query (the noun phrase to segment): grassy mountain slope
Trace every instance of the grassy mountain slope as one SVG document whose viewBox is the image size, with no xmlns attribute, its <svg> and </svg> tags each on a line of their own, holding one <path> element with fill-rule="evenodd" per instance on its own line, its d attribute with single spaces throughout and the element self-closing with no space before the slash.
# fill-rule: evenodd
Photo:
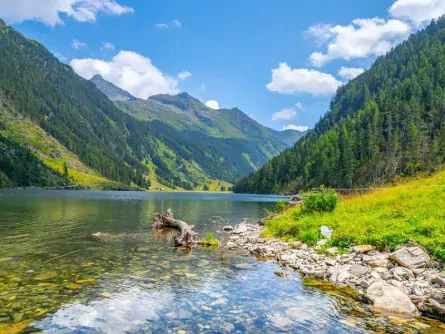
<svg viewBox="0 0 445 334">
<path fill-rule="evenodd" d="M 410 175 L 420 171 L 433 171 L 444 162 L 445 154 L 445 19 L 442 18 L 416 34 L 384 56 L 377 59 L 371 69 L 338 89 L 337 93 L 332 101 L 330 110 L 306 136 L 297 142 L 293 148 L 287 150 L 267 163 L 258 171 L 242 179 L 235 185 L 234 190 L 238 192 L 269 193 L 292 193 L 300 190 L 323 185 L 334 187 L 351 187 L 382 183 L 399 175 Z"/>
<path fill-rule="evenodd" d="M 175 96 L 167 95 L 160 95 L 152 96 L 148 100 L 136 99 L 126 92 L 99 76 L 94 76 L 92 80 L 100 90 L 116 103 L 121 109 L 139 119 L 149 121 L 157 120 L 168 124 L 182 132 L 198 132 L 216 138 L 232 138 L 245 139 L 253 144 L 252 146 L 260 147 L 268 159 L 274 156 L 287 147 L 293 145 L 303 134 L 298 131 L 291 131 L 281 132 L 266 128 L 246 115 L 237 108 L 214 110 L 206 106 L 200 101 L 184 92 Z"/>
<path fill-rule="evenodd" d="M 79 77 L 70 67 L 60 63 L 56 58 L 37 42 L 27 39 L 13 28 L 4 26 L 0 29 L 0 89 L 5 97 L 14 107 L 17 112 L 24 115 L 76 155 L 84 164 L 110 179 L 127 184 L 136 184 L 145 188 L 149 185 L 143 176 L 147 169 L 140 161 L 141 152 L 150 148 L 149 140 L 142 137 L 132 133 L 130 129 L 137 127 L 136 121 L 122 112 L 91 83 Z"/>
<path fill-rule="evenodd" d="M 303 213 L 300 207 L 290 209 L 280 216 L 268 222 L 265 235 L 303 240 L 311 245 L 315 244 L 321 237 L 319 233 L 320 227 L 324 225 L 334 228 L 334 234 L 328 246 L 338 246 L 344 248 L 354 245 L 371 244 L 382 249 L 386 247 L 393 249 L 397 246 L 411 240 L 425 247 L 432 254 L 445 261 L 445 227 L 443 223 L 443 219 L 445 212 L 445 172 L 441 172 L 431 176 L 420 176 L 392 187 L 362 195 L 343 199 L 333 213 L 323 213 L 307 214 Z"/>
</svg>

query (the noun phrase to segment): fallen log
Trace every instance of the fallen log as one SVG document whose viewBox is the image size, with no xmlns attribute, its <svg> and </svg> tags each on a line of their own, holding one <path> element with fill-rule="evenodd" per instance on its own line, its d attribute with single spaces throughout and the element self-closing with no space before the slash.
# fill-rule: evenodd
<svg viewBox="0 0 445 334">
<path fill-rule="evenodd" d="M 218 243 L 206 241 L 207 240 L 198 240 L 197 238 L 198 234 L 193 231 L 193 227 L 185 222 L 174 218 L 172 211 L 169 209 L 164 213 L 155 213 L 154 218 L 154 222 L 153 227 L 156 229 L 168 228 L 172 228 L 177 230 L 181 233 L 174 237 L 175 246 L 178 247 L 205 246 L 217 246 Z"/>
</svg>

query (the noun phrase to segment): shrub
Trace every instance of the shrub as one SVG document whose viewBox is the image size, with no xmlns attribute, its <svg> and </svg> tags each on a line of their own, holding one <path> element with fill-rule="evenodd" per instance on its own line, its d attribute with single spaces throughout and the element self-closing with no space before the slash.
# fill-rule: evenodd
<svg viewBox="0 0 445 334">
<path fill-rule="evenodd" d="M 287 202 L 283 200 L 278 201 L 275 205 L 275 208 L 274 209 L 276 213 L 280 213 L 284 211 L 285 210 L 287 206 Z"/>
<path fill-rule="evenodd" d="M 333 212 L 337 206 L 340 200 L 339 195 L 333 190 L 327 190 L 323 188 L 318 192 L 309 192 L 303 194 L 303 208 L 306 213 L 323 212 Z"/>
</svg>

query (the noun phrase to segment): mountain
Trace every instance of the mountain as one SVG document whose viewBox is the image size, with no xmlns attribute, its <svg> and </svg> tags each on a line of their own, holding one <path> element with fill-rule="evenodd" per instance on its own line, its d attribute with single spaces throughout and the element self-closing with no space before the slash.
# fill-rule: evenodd
<svg viewBox="0 0 445 334">
<path fill-rule="evenodd" d="M 384 56 L 378 58 L 370 69 L 338 90 L 331 103 L 330 110 L 305 137 L 298 141 L 294 147 L 287 150 L 267 163 L 259 170 L 240 180 L 234 187 L 235 192 L 264 193 L 294 193 L 300 190 L 324 185 L 330 187 L 350 188 L 382 183 L 400 175 L 412 175 L 419 171 L 433 171 L 442 166 L 445 158 L 445 17 L 433 22 L 422 31 L 415 34 Z"/>
<path fill-rule="evenodd" d="M 237 108 L 214 110 L 206 106 L 202 102 L 186 93 L 182 93 L 174 96 L 165 94 L 153 96 L 146 100 L 138 99 L 97 75 L 90 80 L 121 109 L 139 119 L 149 121 L 158 120 L 174 127 L 180 131 L 197 131 L 215 138 L 244 138 L 261 146 L 269 159 L 287 147 L 291 146 L 306 133 L 293 130 L 281 131 L 273 130 L 263 126 L 249 117 Z"/>
<path fill-rule="evenodd" d="M 213 190 L 227 188 L 230 183 L 261 166 L 266 160 L 286 147 L 284 143 L 270 136 L 263 138 L 260 144 L 239 129 L 229 124 L 225 118 L 204 106 L 201 102 L 187 95 L 156 97 L 146 101 L 135 98 L 123 90 L 112 87 L 98 76 L 94 78 L 95 83 L 80 77 L 69 66 L 59 62 L 44 46 L 28 38 L 0 21 L 0 133 L 1 145 L 0 156 L 1 186 L 37 186 L 50 187 L 70 184 L 103 189 L 156 188 L 202 189 L 206 186 Z M 119 104 L 135 110 L 135 114 L 124 112 L 119 108 Z M 19 164 L 23 164 L 19 177 L 12 172 Z M 138 113 L 143 114 L 146 119 L 136 119 Z M 111 101 L 101 90 L 110 95 L 115 101 Z M 163 121 L 167 114 L 172 119 Z M 149 108 L 150 113 L 138 107 Z M 187 126 L 191 122 L 200 126 Z"/>
</svg>

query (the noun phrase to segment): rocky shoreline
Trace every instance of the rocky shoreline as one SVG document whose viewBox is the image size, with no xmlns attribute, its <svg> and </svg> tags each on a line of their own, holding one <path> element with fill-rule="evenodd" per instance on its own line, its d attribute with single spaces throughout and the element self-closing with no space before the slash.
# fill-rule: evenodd
<svg viewBox="0 0 445 334">
<path fill-rule="evenodd" d="M 408 318 L 414 318 L 422 314 L 427 316 L 445 320 L 445 274 L 442 263 L 433 260 L 423 248 L 413 243 L 409 243 L 392 252 L 381 252 L 368 245 L 353 246 L 342 255 L 337 247 L 326 248 L 325 246 L 333 231 L 326 227 L 322 227 L 321 232 L 327 239 L 320 240 L 316 246 L 310 247 L 300 242 L 289 242 L 261 237 L 262 226 L 242 223 L 231 230 L 227 246 L 231 250 L 241 249 L 246 250 L 252 254 L 276 260 L 282 267 L 296 270 L 305 276 L 329 281 L 335 284 L 350 286 L 356 289 L 362 301 L 371 304 L 374 311 L 386 314 L 392 314 Z M 226 231 L 230 230 L 227 226 Z"/>
</svg>

